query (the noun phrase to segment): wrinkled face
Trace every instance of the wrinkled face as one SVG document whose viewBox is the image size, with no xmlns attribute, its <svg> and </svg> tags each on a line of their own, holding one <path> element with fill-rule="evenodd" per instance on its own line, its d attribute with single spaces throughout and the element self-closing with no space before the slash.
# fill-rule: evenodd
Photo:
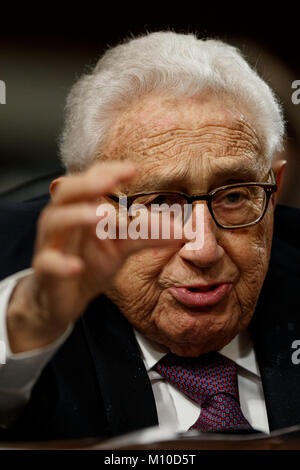
<svg viewBox="0 0 300 470">
<path fill-rule="evenodd" d="M 150 339 L 165 346 L 177 355 L 193 356 L 220 349 L 249 324 L 267 271 L 271 246 L 274 203 L 271 199 L 266 215 L 260 223 L 247 228 L 231 230 L 218 228 L 211 217 L 205 202 L 197 202 L 204 205 L 204 245 L 195 250 L 187 250 L 188 240 L 179 240 L 176 246 L 140 251 L 129 258 L 116 277 L 114 285 L 107 294 L 136 329 Z M 203 98 L 169 98 L 157 95 L 150 95 L 136 102 L 117 119 L 109 134 L 105 148 L 105 159 L 130 160 L 137 166 L 137 175 L 130 183 L 121 187 L 119 193 L 130 194 L 149 191 L 170 190 L 194 195 L 208 192 L 223 185 L 239 182 L 266 181 L 269 170 L 259 136 L 251 124 L 251 120 L 245 111 L 237 110 L 229 98 L 220 98 L 208 94 Z M 218 302 L 204 306 L 190 305 L 180 294 L 180 287 L 200 286 L 220 283 L 226 287 Z"/>
</svg>

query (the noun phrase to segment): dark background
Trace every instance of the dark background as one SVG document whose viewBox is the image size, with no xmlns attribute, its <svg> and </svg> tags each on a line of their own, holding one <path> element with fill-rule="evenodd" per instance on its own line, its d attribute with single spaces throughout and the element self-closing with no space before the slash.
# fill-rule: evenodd
<svg viewBox="0 0 300 470">
<path fill-rule="evenodd" d="M 67 11 L 60 5 L 43 3 L 30 9 L 29 4 L 0 7 L 0 79 L 7 83 L 7 105 L 0 105 L 0 193 L 20 183 L 48 173 L 54 174 L 63 172 L 58 155 L 58 137 L 62 129 L 64 102 L 69 89 L 76 79 L 93 65 L 107 46 L 113 46 L 126 37 L 150 31 L 170 29 L 180 32 L 194 32 L 200 37 L 212 37 L 222 39 L 241 48 L 248 59 L 275 90 L 284 107 L 288 128 L 285 156 L 288 160 L 288 171 L 281 198 L 281 202 L 300 207 L 300 105 L 293 105 L 291 101 L 291 83 L 300 78 L 300 10 L 290 2 L 266 7 L 261 3 L 228 5 L 213 3 L 167 3 L 122 4 L 84 3 L 70 5 Z"/>
</svg>

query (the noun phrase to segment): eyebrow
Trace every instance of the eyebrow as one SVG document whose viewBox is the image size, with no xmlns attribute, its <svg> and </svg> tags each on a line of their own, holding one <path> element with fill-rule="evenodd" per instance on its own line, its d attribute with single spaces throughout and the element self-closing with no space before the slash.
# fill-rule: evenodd
<svg viewBox="0 0 300 470">
<path fill-rule="evenodd" d="M 266 176 L 263 174 L 259 175 L 258 169 L 252 167 L 242 166 L 238 167 L 234 166 L 235 167 L 228 167 L 217 169 L 213 172 L 213 177 L 212 179 L 220 181 L 224 181 L 225 183 L 229 181 L 246 182 L 257 182 L 261 181 Z"/>
<path fill-rule="evenodd" d="M 259 176 L 257 169 L 244 166 L 232 166 L 230 167 L 217 168 L 212 173 L 209 183 L 209 190 L 214 189 L 217 187 L 238 182 L 261 182 L 266 175 Z M 162 176 L 155 174 L 150 180 L 137 182 L 129 193 L 134 194 L 159 190 L 176 190 L 180 192 L 187 193 L 190 186 L 190 182 L 185 175 L 180 175 L 172 177 L 170 176 Z"/>
</svg>

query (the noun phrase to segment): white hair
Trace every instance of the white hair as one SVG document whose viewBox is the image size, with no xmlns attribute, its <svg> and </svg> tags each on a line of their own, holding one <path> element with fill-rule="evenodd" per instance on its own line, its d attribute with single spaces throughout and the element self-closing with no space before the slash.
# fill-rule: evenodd
<svg viewBox="0 0 300 470">
<path fill-rule="evenodd" d="M 155 32 L 128 41 L 106 51 L 91 72 L 81 77 L 71 90 L 67 99 L 65 125 L 60 142 L 61 159 L 68 172 L 79 171 L 89 166 L 99 152 L 110 127 L 119 113 L 127 108 L 134 98 L 153 92 L 164 92 L 177 96 L 192 96 L 201 94 L 207 89 L 228 94 L 239 104 L 245 104 L 255 119 L 252 123 L 261 136 L 267 157 L 270 163 L 276 150 L 281 150 L 284 133 L 284 122 L 281 108 L 274 94 L 270 88 L 248 64 L 236 48 L 218 40 L 201 40 L 192 34 L 180 34 L 173 32 Z"/>
</svg>

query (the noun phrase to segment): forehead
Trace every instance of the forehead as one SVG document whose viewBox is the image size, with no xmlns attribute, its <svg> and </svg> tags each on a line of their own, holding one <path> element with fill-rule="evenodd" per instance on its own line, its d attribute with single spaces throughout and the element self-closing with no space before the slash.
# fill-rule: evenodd
<svg viewBox="0 0 300 470">
<path fill-rule="evenodd" d="M 145 180 L 165 175 L 165 179 L 185 178 L 190 181 L 193 174 L 200 174 L 207 179 L 220 174 L 224 171 L 228 175 L 231 169 L 233 173 L 250 171 L 260 173 L 266 165 L 266 159 L 263 154 L 263 148 L 259 134 L 253 126 L 251 118 L 245 109 L 238 108 L 229 97 L 207 94 L 200 97 L 182 97 L 178 98 L 159 95 L 150 95 L 137 100 L 124 112 L 119 116 L 110 130 L 105 148 L 105 158 L 112 159 L 128 159 L 136 163 L 139 173 L 139 180 L 142 185 Z"/>
</svg>

